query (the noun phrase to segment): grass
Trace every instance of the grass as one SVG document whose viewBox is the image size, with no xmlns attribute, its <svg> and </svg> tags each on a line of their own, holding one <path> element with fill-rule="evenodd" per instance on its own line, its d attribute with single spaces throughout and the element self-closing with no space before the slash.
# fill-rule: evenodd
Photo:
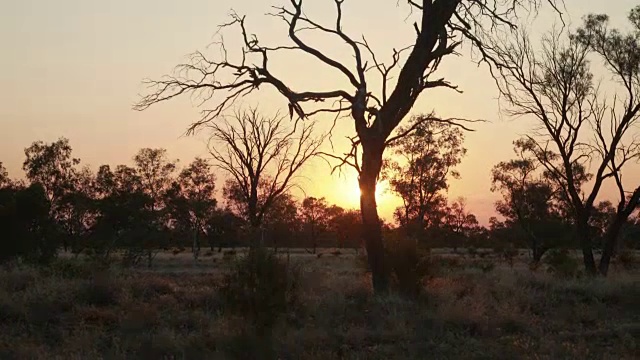
<svg viewBox="0 0 640 360">
<path fill-rule="evenodd" d="M 616 272 L 608 279 L 565 279 L 555 277 L 541 270 L 532 273 L 524 263 L 512 268 L 493 259 L 470 259 L 462 256 L 456 261 L 441 261 L 424 283 L 425 292 L 418 300 L 408 300 L 396 295 L 373 297 L 367 273 L 358 264 L 357 256 L 343 253 L 339 256 L 291 256 L 292 261 L 303 264 L 299 301 L 288 309 L 273 330 L 270 350 L 280 359 L 633 359 L 640 354 L 640 278 L 636 272 Z M 261 339 L 248 333 L 246 319 L 229 308 L 219 290 L 228 264 L 206 260 L 207 272 L 179 272 L 178 266 L 162 268 L 162 259 L 159 255 L 159 272 L 108 269 L 91 271 L 80 265 L 59 265 L 48 271 L 20 268 L 0 272 L 0 359 L 260 359 L 267 356 L 251 350 L 262 349 Z"/>
</svg>

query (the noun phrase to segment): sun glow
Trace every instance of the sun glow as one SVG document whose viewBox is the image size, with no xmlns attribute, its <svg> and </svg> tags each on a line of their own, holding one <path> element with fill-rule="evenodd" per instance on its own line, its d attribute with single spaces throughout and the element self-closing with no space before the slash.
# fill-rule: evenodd
<svg viewBox="0 0 640 360">
<path fill-rule="evenodd" d="M 341 186 L 340 197 L 337 201 L 344 204 L 344 206 L 350 207 L 359 208 L 360 204 L 360 200 L 361 192 L 359 188 L 357 180 L 351 181 L 345 181 Z M 377 182 L 376 191 L 376 198 L 378 205 L 385 203 L 389 197 L 393 197 L 389 189 L 387 181 Z"/>
</svg>

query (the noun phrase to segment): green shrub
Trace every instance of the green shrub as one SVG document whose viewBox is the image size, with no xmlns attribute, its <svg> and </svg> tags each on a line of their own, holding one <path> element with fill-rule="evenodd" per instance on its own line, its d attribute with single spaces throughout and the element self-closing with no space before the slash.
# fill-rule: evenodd
<svg viewBox="0 0 640 360">
<path fill-rule="evenodd" d="M 242 316 L 249 320 L 258 334 L 264 334 L 269 333 L 281 315 L 297 303 L 299 283 L 299 269 L 289 265 L 277 258 L 275 254 L 263 248 L 251 249 L 246 256 L 238 260 L 230 274 L 225 276 L 221 290 L 221 294 L 225 302 L 226 308 Z"/>
<path fill-rule="evenodd" d="M 577 276 L 580 265 L 578 260 L 571 256 L 571 255 L 567 249 L 552 249 L 545 255 L 544 261 L 548 266 L 548 271 L 560 277 L 566 277 L 568 278 Z"/>
</svg>

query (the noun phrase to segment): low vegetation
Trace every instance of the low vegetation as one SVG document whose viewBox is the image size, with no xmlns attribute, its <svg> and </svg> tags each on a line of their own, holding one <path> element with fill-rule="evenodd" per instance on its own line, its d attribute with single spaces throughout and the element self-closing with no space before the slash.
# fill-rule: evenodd
<svg viewBox="0 0 640 360">
<path fill-rule="evenodd" d="M 182 257 L 182 271 L 161 271 L 163 261 L 177 261 L 170 253 L 159 255 L 157 271 L 112 268 L 99 270 L 80 259 L 57 260 L 48 268 L 16 267 L 2 271 L 0 277 L 0 359 L 85 359 L 89 358 L 166 359 L 276 359 L 421 359 L 425 358 L 484 359 L 631 359 L 637 356 L 640 344 L 640 311 L 637 306 L 640 290 L 637 272 L 624 271 L 622 264 L 615 264 L 616 276 L 606 279 L 560 277 L 541 268 L 534 272 L 520 258 L 513 269 L 496 254 L 490 253 L 480 260 L 449 253 L 424 255 L 430 265 L 427 276 L 420 278 L 420 294 L 411 298 L 394 293 L 374 297 L 367 271 L 353 254 L 329 256 L 331 251 L 320 249 L 327 255 L 320 258 L 302 251 L 289 256 L 257 253 L 226 262 L 207 259 L 194 272 L 188 253 Z"/>
</svg>

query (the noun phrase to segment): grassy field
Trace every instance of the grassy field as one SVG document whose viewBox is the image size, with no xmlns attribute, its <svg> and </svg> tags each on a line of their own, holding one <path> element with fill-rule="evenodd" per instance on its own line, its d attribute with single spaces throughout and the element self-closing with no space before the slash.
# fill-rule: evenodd
<svg viewBox="0 0 640 360">
<path fill-rule="evenodd" d="M 640 274 L 615 268 L 609 279 L 560 279 L 549 274 L 542 268 L 532 272 L 522 258 L 512 267 L 490 255 L 482 258 L 447 254 L 432 255 L 438 262 L 424 282 L 425 293 L 418 300 L 407 300 L 395 295 L 374 297 L 361 257 L 349 250 L 336 255 L 325 249 L 320 257 L 300 251 L 291 254 L 291 262 L 302 266 L 298 301 L 287 309 L 273 330 L 270 347 L 279 359 L 640 359 Z M 213 252 L 194 263 L 189 254 L 159 254 L 152 269 L 120 270 L 116 268 L 99 271 L 79 260 L 63 259 L 50 270 L 17 268 L 0 272 L 0 359 L 259 359 L 267 357 L 257 350 L 262 339 L 249 335 L 244 317 L 227 310 L 228 305 L 219 290 L 225 273 L 233 262 L 232 256 Z"/>
</svg>

